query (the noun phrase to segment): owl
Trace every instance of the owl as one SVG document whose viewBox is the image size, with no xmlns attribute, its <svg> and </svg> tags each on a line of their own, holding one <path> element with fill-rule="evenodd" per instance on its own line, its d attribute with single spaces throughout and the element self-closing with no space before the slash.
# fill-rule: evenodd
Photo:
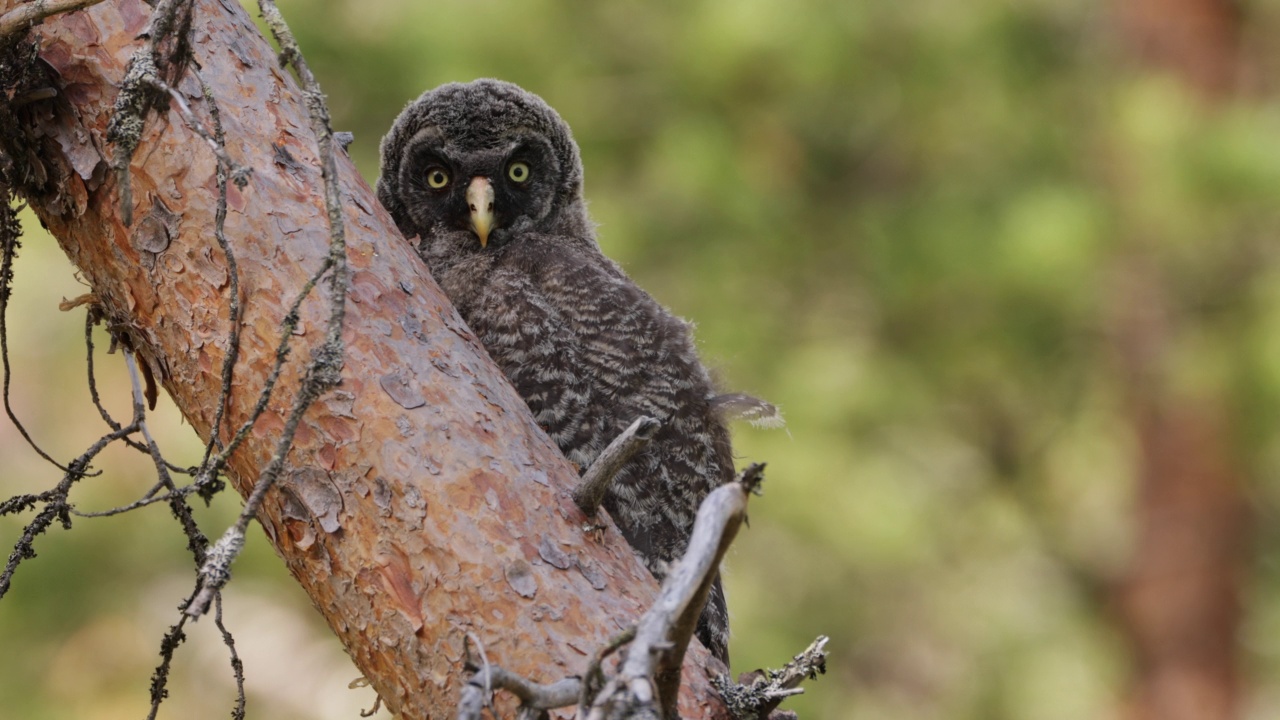
<svg viewBox="0 0 1280 720">
<path fill-rule="evenodd" d="M 734 475 L 730 440 L 721 406 L 741 405 L 744 395 L 717 395 L 710 376 L 695 351 L 690 324 L 673 315 L 637 285 L 599 249 L 583 196 L 583 171 L 577 146 L 564 120 L 540 98 L 512 84 L 492 79 L 450 84 L 428 91 L 406 107 L 382 142 L 377 195 L 407 238 L 419 237 L 418 251 L 453 304 L 525 401 L 535 418 L 569 460 L 585 471 L 608 444 L 641 415 L 656 418 L 662 425 L 648 445 L 617 473 L 603 504 L 627 541 L 659 579 L 686 548 L 697 509 L 706 495 Z M 697 629 L 698 638 L 718 657 L 728 662 L 728 620 L 723 590 L 718 576 Z"/>
</svg>

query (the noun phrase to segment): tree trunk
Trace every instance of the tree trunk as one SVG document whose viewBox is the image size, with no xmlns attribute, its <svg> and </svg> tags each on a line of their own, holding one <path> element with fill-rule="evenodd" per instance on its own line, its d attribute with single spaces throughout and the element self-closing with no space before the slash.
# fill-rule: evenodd
<svg viewBox="0 0 1280 720">
<path fill-rule="evenodd" d="M 581 673 L 590 654 L 638 617 L 656 594 L 656 583 L 611 525 L 601 541 L 588 536 L 569 493 L 577 477 L 444 297 L 344 154 L 339 167 L 350 271 L 342 384 L 315 403 L 302 419 L 285 473 L 258 515 L 272 543 L 391 710 L 407 718 L 449 717 L 458 699 L 464 636 L 474 632 L 493 663 L 542 682 Z M 125 67 L 152 10 L 140 0 L 114 0 L 51 20 L 37 29 L 41 59 L 52 69 L 58 95 L 23 109 L 44 139 L 36 156 L 50 179 L 47 193 L 27 193 L 31 205 L 87 280 L 115 330 L 127 335 L 200 437 L 211 435 L 228 333 L 228 264 L 214 240 L 216 158 L 176 111 L 149 114 L 132 166 L 133 223 L 125 226 L 105 133 Z M 197 0 L 192 42 L 196 62 L 178 86 L 202 124 L 211 125 L 194 67 L 219 103 L 230 158 L 254 172 L 246 189 L 230 187 L 226 233 L 234 250 L 244 311 L 239 359 L 221 436 L 245 421 L 270 370 L 288 304 L 323 260 L 329 240 L 319 162 L 300 92 L 237 1 Z M 303 306 L 290 360 L 269 406 L 229 465 L 229 475 L 242 495 L 248 493 L 274 450 L 307 357 L 323 339 L 327 309 L 324 283 Z M 686 717 L 712 717 L 721 706 L 708 682 L 709 655 L 699 646 L 688 655 L 680 712 Z"/>
<path fill-rule="evenodd" d="M 1140 263 L 1128 275 L 1128 290 L 1117 303 L 1126 310 L 1117 322 L 1119 361 L 1128 389 L 1128 401 L 1137 447 L 1136 541 L 1129 568 L 1116 587 L 1116 606 L 1132 653 L 1133 675 L 1125 716 L 1131 720 L 1229 720 L 1238 716 L 1240 683 L 1237 656 L 1237 633 L 1241 620 L 1241 589 L 1245 579 L 1250 514 L 1243 496 L 1243 472 L 1233 452 L 1231 426 L 1222 400 L 1201 396 L 1187 397 L 1174 390 L 1159 371 L 1170 351 L 1171 314 L 1164 284 L 1156 270 Z"/>
<path fill-rule="evenodd" d="M 1115 298 L 1116 356 L 1128 393 L 1128 411 L 1137 445 L 1136 540 L 1129 568 L 1114 590 L 1121 628 L 1130 645 L 1134 667 L 1125 715 L 1132 720 L 1227 720 L 1238 716 L 1241 707 L 1237 636 L 1241 621 L 1241 594 L 1246 572 L 1250 515 L 1244 496 L 1245 466 L 1234 443 L 1235 431 L 1224 387 L 1191 391 L 1178 387 L 1165 373 L 1180 336 L 1191 330 L 1176 288 L 1162 273 L 1155 233 L 1137 226 L 1126 239 L 1121 271 L 1126 290 Z M 1232 0 L 1122 0 L 1117 7 L 1125 47 L 1145 70 L 1166 73 L 1201 101 L 1206 112 L 1230 100 L 1236 87 L 1239 65 L 1240 11 Z"/>
</svg>

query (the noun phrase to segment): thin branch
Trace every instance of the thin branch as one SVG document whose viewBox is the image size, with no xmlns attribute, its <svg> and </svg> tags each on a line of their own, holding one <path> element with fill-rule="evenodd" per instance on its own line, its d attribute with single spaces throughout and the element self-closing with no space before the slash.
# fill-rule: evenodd
<svg viewBox="0 0 1280 720">
<path fill-rule="evenodd" d="M 608 644 L 596 652 L 591 659 L 583 675 L 578 701 L 578 718 L 583 718 L 587 716 L 592 699 L 606 683 L 602 667 L 604 659 L 620 648 L 634 640 L 636 633 L 636 627 L 632 626 L 610 640 Z"/>
<path fill-rule="evenodd" d="M 242 313 L 239 286 L 239 274 L 237 261 L 225 234 L 228 194 L 227 181 L 231 166 L 219 164 L 216 178 L 218 197 L 215 215 L 215 238 L 227 261 L 229 281 L 228 292 L 229 296 L 228 315 L 229 327 L 226 352 L 223 363 L 219 396 L 211 429 L 202 464 L 207 465 L 214 447 L 220 444 L 221 428 L 231 391 L 235 364 L 239 356 L 240 327 Z M 225 149 L 225 135 L 221 121 L 220 109 L 209 85 L 200 77 L 202 92 L 209 109 L 214 142 Z M 208 477 L 210 492 L 204 496 L 207 502 L 217 488 L 216 474 Z"/>
<path fill-rule="evenodd" d="M 20 230 L 15 213 L 6 194 L 3 200 L 4 205 L 0 210 L 0 367 L 3 375 L 2 388 L 4 410 L 12 423 L 31 448 L 43 459 L 56 467 L 63 473 L 70 473 L 70 468 L 59 463 L 38 445 L 18 418 L 11 405 L 10 387 L 12 375 L 9 356 L 7 318 L 8 303 L 12 293 L 13 265 L 20 244 L 19 240 Z"/>
<path fill-rule="evenodd" d="M 570 678 L 548 685 L 535 683 L 491 664 L 482 656 L 482 666 L 467 663 L 476 670 L 461 693 L 457 720 L 481 720 L 483 708 L 488 705 L 492 686 L 508 690 L 521 699 L 520 717 L 538 717 L 547 710 L 577 704 L 580 720 L 611 720 L 634 717 L 677 717 L 676 704 L 684 655 L 723 556 L 745 518 L 748 496 L 759 492 L 764 466 L 760 464 L 748 467 L 734 482 L 728 483 L 709 494 L 699 508 L 688 549 L 665 580 L 657 600 L 636 626 L 615 637 L 592 657 L 582 678 Z M 630 643 L 618 674 L 607 682 L 603 680 L 602 660 L 626 643 Z M 791 688 L 771 687 L 770 701 L 795 693 Z"/>
<path fill-rule="evenodd" d="M 241 425 L 224 448 L 216 455 L 202 464 L 197 477 L 197 484 L 203 484 L 222 471 L 230 457 L 248 436 L 257 420 L 265 411 L 291 351 L 290 345 L 294 334 L 300 321 L 299 313 L 302 302 L 308 297 L 311 291 L 328 270 L 329 266 L 326 261 L 304 285 L 292 302 L 281 325 L 281 336 L 275 352 L 272 369 L 265 382 L 257 400 L 248 417 Z"/>
<path fill-rule="evenodd" d="M 484 692 L 484 705 L 488 706 L 491 702 L 492 692 L 492 687 L 487 675 L 490 665 L 483 645 L 474 633 L 468 632 L 464 638 L 464 643 L 468 657 L 467 664 L 474 665 L 469 659 L 470 649 L 473 644 L 480 656 L 481 664 L 480 669 L 486 673 L 485 680 L 481 685 Z"/>
<path fill-rule="evenodd" d="M 787 698 L 804 692 L 800 685 L 803 681 L 815 679 L 826 671 L 826 647 L 829 637 L 819 636 L 803 651 L 797 655 L 781 669 L 758 670 L 746 676 L 749 680 L 743 683 L 734 683 L 723 677 L 713 678 L 713 684 L 720 693 L 731 715 L 738 720 L 753 720 L 766 718 Z"/>
<path fill-rule="evenodd" d="M 259 0 L 259 8 L 281 50 L 280 61 L 282 65 L 292 65 L 304 88 L 304 98 L 317 142 L 325 190 L 326 211 L 330 230 L 330 240 L 328 260 L 334 270 L 330 278 L 331 315 L 325 344 L 313 358 L 312 369 L 316 371 L 316 378 L 332 387 L 339 383 L 343 351 L 341 332 L 345 313 L 345 299 L 348 286 L 345 229 L 342 212 L 342 201 L 338 178 L 334 136 L 328 111 L 320 86 L 301 53 L 293 36 L 273 0 Z"/>
<path fill-rule="evenodd" d="M 4 597 L 10 586 L 12 577 L 23 560 L 34 557 L 34 540 L 58 520 L 65 530 L 71 527 L 71 506 L 67 499 L 72 486 L 79 480 L 87 476 L 85 470 L 96 456 L 111 442 L 138 431 L 137 426 L 132 424 L 102 437 L 80 456 L 71 462 L 62 480 L 52 489 L 36 495 L 26 495 L 14 497 L 0 504 L 0 516 L 22 512 L 43 503 L 44 507 L 24 529 L 22 535 L 11 553 L 4 569 L 0 574 L 0 598 Z"/>
<path fill-rule="evenodd" d="M 481 720 L 483 708 L 491 707 L 493 688 L 500 688 L 512 693 L 521 701 L 521 717 L 529 715 L 528 711 L 533 711 L 531 716 L 538 717 L 542 711 L 568 706 L 579 697 L 582 684 L 577 678 L 569 678 L 547 685 L 536 683 L 489 663 L 482 644 L 472 633 L 467 633 L 465 640 L 467 655 L 466 666 L 474 673 L 462 690 L 457 716 L 458 720 Z M 481 664 L 477 666 L 470 657 L 470 649 L 473 644 L 480 655 Z"/>
<path fill-rule="evenodd" d="M 660 422 L 652 417 L 642 416 L 637 419 L 605 448 L 585 472 L 573 492 L 573 498 L 578 507 L 591 519 L 595 516 L 613 480 L 621 469 L 642 448 L 651 440 L 661 426 Z"/>
<path fill-rule="evenodd" d="M 167 682 L 174 655 L 177 649 L 186 639 L 184 627 L 188 619 L 187 615 L 182 615 L 176 623 L 170 627 L 162 639 L 160 650 L 161 662 L 153 673 L 150 686 L 150 696 L 151 706 L 146 720 L 155 720 L 161 704 L 168 696 Z M 189 604 L 189 598 L 182 606 Z"/>
<path fill-rule="evenodd" d="M 154 75 L 146 75 L 142 81 L 156 89 L 169 95 L 176 105 L 180 114 L 187 123 L 189 128 L 205 141 L 219 161 L 219 169 L 230 169 L 231 178 L 237 187 L 244 188 L 253 169 L 241 166 L 230 157 L 221 138 L 221 132 L 216 136 L 208 131 L 195 116 L 182 94 L 170 85 Z"/>
<path fill-rule="evenodd" d="M 247 526 L 281 472 L 302 415 L 319 394 L 319 387 L 312 377 L 315 366 L 314 362 L 303 381 L 294 404 L 271 459 L 261 473 L 235 524 L 227 530 L 215 545 L 200 573 L 202 588 L 185 612 L 196 619 L 206 611 L 215 592 L 221 589 L 230 576 L 230 566 L 243 547 Z M 306 283 L 295 299 L 282 324 L 280 342 L 277 348 L 275 363 L 252 414 L 243 424 L 226 448 L 201 469 L 197 484 L 219 471 L 252 428 L 254 421 L 265 409 L 272 390 L 278 379 L 289 353 L 290 341 L 299 321 L 298 311 L 302 302 L 330 267 L 329 258 Z"/>
<path fill-rule="evenodd" d="M 20 4 L 0 17 L 0 40 L 15 34 L 25 32 L 35 25 L 52 16 L 85 8 L 96 4 L 102 0 L 36 0 L 32 2 Z"/>
<path fill-rule="evenodd" d="M 244 720 L 246 703 L 244 668 L 235 646 L 234 638 L 224 624 L 222 598 L 220 594 L 215 599 L 215 624 L 223 639 L 224 645 L 229 649 L 230 661 L 237 690 L 237 698 L 231 714 L 233 720 Z"/>
<path fill-rule="evenodd" d="M 64 310 L 83 304 L 89 305 L 86 315 L 85 332 L 87 380 L 92 403 L 106 424 L 113 430 L 120 430 L 121 426 L 110 414 L 102 403 L 97 386 L 94 356 L 95 349 L 92 337 L 93 328 L 103 317 L 92 295 L 87 295 L 88 300 L 66 301 L 59 306 Z M 165 460 L 165 466 L 170 473 L 186 475 L 194 474 L 193 468 L 181 468 Z M 120 440 L 137 451 L 149 454 L 148 447 L 127 436 Z M 143 497 L 149 497 L 160 490 L 163 485 L 157 484 Z M 75 512 L 79 516 L 87 517 L 95 515 Z"/>
<path fill-rule="evenodd" d="M 283 470 L 298 426 L 305 411 L 324 392 L 340 384 L 344 353 L 342 334 L 348 280 L 345 233 L 332 130 L 323 96 L 280 12 L 271 0 L 260 0 L 259 7 L 268 26 L 281 49 L 280 58 L 281 65 L 292 65 L 303 85 L 304 97 L 317 143 L 325 189 L 326 208 L 330 231 L 329 251 L 319 271 L 304 289 L 304 295 L 324 274 L 329 273 L 330 311 L 324 343 L 314 351 L 274 454 L 260 475 L 235 525 L 227 530 L 217 544 L 201 571 L 202 588 L 186 611 L 189 616 L 197 617 L 206 611 L 211 597 L 230 577 L 230 565 L 243 547 L 245 529 Z M 296 305 L 290 316 L 296 325 Z M 219 456 L 228 456 L 230 447 Z M 283 335 L 286 339 L 292 334 L 290 330 Z"/>
<path fill-rule="evenodd" d="M 113 418 L 102 403 L 97 385 L 94 355 L 95 355 L 95 345 L 93 341 L 93 330 L 100 320 L 100 313 L 96 298 L 88 301 L 89 307 L 85 317 L 84 337 L 86 348 L 86 360 L 87 382 L 92 402 L 106 424 L 113 430 L 119 429 L 120 425 Z M 64 301 L 64 305 L 69 309 L 72 305 Z"/>
<path fill-rule="evenodd" d="M 157 444 L 149 432 L 145 419 L 145 406 L 144 391 L 140 382 L 138 369 L 132 351 L 123 354 L 128 369 L 133 389 L 134 423 L 140 430 L 146 442 L 146 446 L 154 464 L 160 484 L 170 491 L 170 504 L 171 511 L 181 524 L 188 541 L 188 548 L 192 553 L 197 567 L 204 563 L 208 539 L 198 527 L 190 507 L 183 496 L 176 494 L 177 488 L 173 482 Z"/>
<path fill-rule="evenodd" d="M 464 695 L 469 691 L 482 691 L 486 683 L 493 688 L 504 689 L 516 696 L 524 706 L 539 710 L 548 710 L 572 705 L 578 700 L 581 683 L 577 678 L 567 678 L 551 684 L 541 684 L 530 681 L 498 666 L 490 665 L 474 673 L 464 691 Z M 460 711 L 459 720 L 464 717 Z"/>
<path fill-rule="evenodd" d="M 757 492 L 763 479 L 763 465 L 751 465 L 733 482 L 725 484 L 708 495 L 699 508 L 689 546 L 664 583 L 658 598 L 637 626 L 636 638 L 629 647 L 619 673 L 597 696 L 588 716 L 589 720 L 604 720 L 653 710 L 665 717 L 676 717 L 676 703 L 684 654 L 717 572 L 720 561 L 745 517 L 748 496 Z"/>
<path fill-rule="evenodd" d="M 128 512 L 162 502 L 171 502 L 177 498 L 185 498 L 202 490 L 202 486 L 192 484 L 180 486 L 169 492 L 157 495 L 160 490 L 164 488 L 163 483 L 155 483 L 143 497 L 130 503 L 105 510 L 97 511 L 81 511 L 73 509 L 71 513 L 78 517 L 89 518 L 109 517 L 124 514 Z"/>
</svg>

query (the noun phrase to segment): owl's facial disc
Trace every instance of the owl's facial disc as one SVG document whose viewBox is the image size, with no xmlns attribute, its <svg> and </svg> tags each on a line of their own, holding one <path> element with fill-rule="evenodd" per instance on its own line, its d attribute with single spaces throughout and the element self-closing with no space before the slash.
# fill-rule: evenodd
<svg viewBox="0 0 1280 720">
<path fill-rule="evenodd" d="M 482 248 L 486 247 L 489 235 L 493 227 L 494 215 L 494 190 L 488 178 L 479 176 L 471 180 L 466 193 L 466 199 L 470 215 L 470 222 L 472 230 L 476 233 Z"/>
</svg>

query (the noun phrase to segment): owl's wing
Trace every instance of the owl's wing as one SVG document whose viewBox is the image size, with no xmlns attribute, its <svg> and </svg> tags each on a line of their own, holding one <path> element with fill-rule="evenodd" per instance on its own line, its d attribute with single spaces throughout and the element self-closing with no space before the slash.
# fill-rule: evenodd
<svg viewBox="0 0 1280 720">
<path fill-rule="evenodd" d="M 688 325 L 669 313 L 617 268 L 616 264 L 597 252 L 564 254 L 544 264 L 537 278 L 543 292 L 559 313 L 565 329 L 575 346 L 578 372 L 599 413 L 611 419 L 600 428 L 608 437 L 591 438 L 597 452 L 640 415 L 652 416 L 667 426 L 686 410 L 705 405 L 711 380 L 693 350 Z"/>
<path fill-rule="evenodd" d="M 713 403 L 711 377 L 698 359 L 688 324 L 668 312 L 597 250 L 558 243 L 541 247 L 528 243 L 531 254 L 523 266 L 538 298 L 533 311 L 548 322 L 550 344 L 561 348 L 555 359 L 542 360 L 558 370 L 557 380 L 573 388 L 573 396 L 585 398 L 578 415 L 561 436 L 570 442 L 560 446 L 572 460 L 578 457 L 589 463 L 612 439 L 640 415 L 657 418 L 662 424 L 650 443 L 617 474 L 604 504 L 624 535 L 658 577 L 664 577 L 671 562 L 684 553 L 699 504 L 709 491 L 731 477 L 733 468 L 727 431 Z M 727 615 L 722 588 L 718 578 L 699 626 L 699 638 L 727 662 Z"/>
<path fill-rule="evenodd" d="M 668 312 L 594 248 L 566 250 L 562 242 L 555 253 L 545 250 L 531 276 L 542 296 L 558 315 L 572 359 L 571 373 L 576 387 L 587 396 L 583 428 L 591 428 L 576 439 L 587 444 L 585 455 L 592 458 L 641 414 L 656 418 L 663 424 L 646 449 L 617 476 L 610 512 L 625 528 L 633 545 L 648 556 L 669 559 L 682 549 L 701 498 L 732 475 L 732 460 L 726 428 L 711 406 L 712 383 L 696 354 L 688 324 Z"/>
<path fill-rule="evenodd" d="M 472 329 L 529 407 L 535 419 L 571 462 L 584 469 L 595 456 L 586 452 L 587 438 L 604 432 L 596 426 L 598 420 L 589 411 L 591 375 L 583 373 L 581 349 L 563 313 L 563 299 L 548 294 L 536 279 L 519 267 L 499 265 L 491 269 L 483 279 L 483 289 L 468 294 L 465 314 Z"/>
</svg>

